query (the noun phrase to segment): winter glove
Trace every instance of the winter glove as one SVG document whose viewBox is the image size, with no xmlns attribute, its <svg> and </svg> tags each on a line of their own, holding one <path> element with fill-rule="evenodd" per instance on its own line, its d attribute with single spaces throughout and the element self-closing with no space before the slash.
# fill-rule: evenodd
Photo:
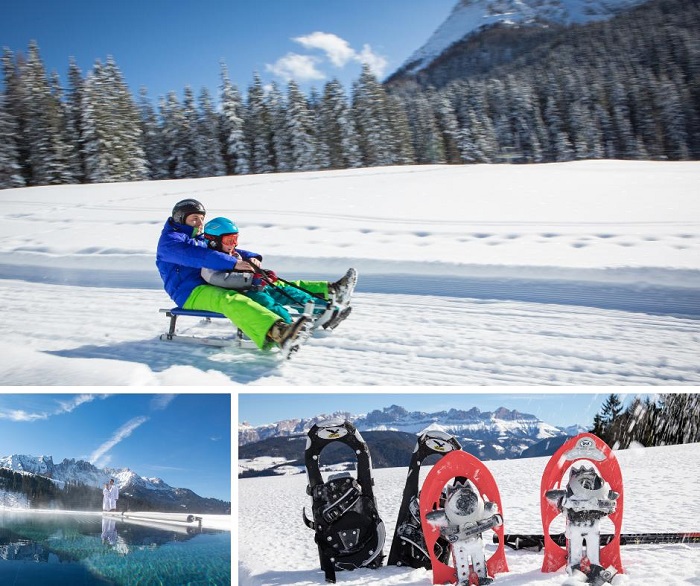
<svg viewBox="0 0 700 586">
<path fill-rule="evenodd" d="M 267 283 L 263 279 L 263 275 L 259 273 L 255 273 L 252 280 L 251 285 L 252 285 L 251 289 L 255 291 L 261 291 L 265 289 Z"/>
<path fill-rule="evenodd" d="M 270 283 L 275 283 L 279 280 L 276 274 L 273 270 L 267 270 L 263 269 L 263 272 Z"/>
</svg>

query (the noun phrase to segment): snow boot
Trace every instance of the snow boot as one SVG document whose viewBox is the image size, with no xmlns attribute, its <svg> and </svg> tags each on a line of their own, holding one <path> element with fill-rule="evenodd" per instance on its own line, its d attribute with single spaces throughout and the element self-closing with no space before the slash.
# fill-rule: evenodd
<svg viewBox="0 0 700 586">
<path fill-rule="evenodd" d="M 322 325 L 323 329 L 329 330 L 333 330 L 343 321 L 348 317 L 353 308 L 348 306 L 343 309 L 337 308 L 339 309 L 334 310 L 333 314 L 327 322 Z"/>
<path fill-rule="evenodd" d="M 357 282 L 358 277 L 357 272 L 354 268 L 350 268 L 342 278 L 328 285 L 329 294 L 338 305 L 347 306 L 349 303 Z"/>
<path fill-rule="evenodd" d="M 308 329 L 311 321 L 309 317 L 303 315 L 294 322 L 289 325 L 282 320 L 275 322 L 266 335 L 270 340 L 278 345 L 283 353 L 289 357 L 290 353 L 296 351 L 303 342 L 308 338 L 310 333 Z"/>
</svg>

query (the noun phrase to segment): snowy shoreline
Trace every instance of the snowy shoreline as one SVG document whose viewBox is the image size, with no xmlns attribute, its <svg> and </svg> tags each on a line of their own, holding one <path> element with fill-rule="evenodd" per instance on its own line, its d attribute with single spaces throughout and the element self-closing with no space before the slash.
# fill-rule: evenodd
<svg viewBox="0 0 700 586">
<path fill-rule="evenodd" d="M 133 512 L 129 515 L 137 516 L 142 522 L 146 523 L 150 520 L 155 524 L 165 524 L 169 521 L 173 521 L 181 525 L 187 524 L 181 520 L 191 514 L 202 521 L 201 527 L 204 529 L 212 529 L 230 531 L 232 530 L 232 517 L 229 515 L 220 515 L 189 513 L 172 513 L 144 512 L 140 514 Z M 80 516 L 102 517 L 104 515 L 113 516 L 119 521 L 122 517 L 121 513 L 106 513 L 102 511 L 86 511 L 55 509 L 37 509 L 0 506 L 0 514 L 10 514 L 14 513 L 19 514 L 43 515 L 47 516 L 51 515 Z M 197 525 L 195 522 L 192 526 Z"/>
</svg>

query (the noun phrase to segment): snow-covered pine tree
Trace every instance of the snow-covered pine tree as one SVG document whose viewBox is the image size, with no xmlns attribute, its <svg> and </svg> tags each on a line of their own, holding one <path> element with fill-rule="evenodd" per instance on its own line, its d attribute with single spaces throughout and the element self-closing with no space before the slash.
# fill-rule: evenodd
<svg viewBox="0 0 700 586">
<path fill-rule="evenodd" d="M 386 93 L 367 63 L 363 65 L 361 75 L 353 85 L 352 108 L 357 131 L 364 166 L 375 166 L 390 165 L 394 163 L 394 153 L 393 148 L 395 144 L 387 112 Z"/>
<path fill-rule="evenodd" d="M 443 92 L 438 92 L 433 88 L 429 88 L 428 93 L 428 99 L 435 114 L 435 121 L 442 138 L 445 161 L 451 164 L 455 164 L 460 162 L 460 157 L 457 142 L 459 130 L 459 126 L 453 102 L 454 98 L 453 87 L 448 87 Z"/>
<path fill-rule="evenodd" d="M 323 94 L 319 102 L 316 119 L 319 148 L 323 149 L 327 163 L 327 169 L 355 168 L 361 166 L 361 160 L 355 124 L 343 86 L 337 79 L 333 80 L 325 84 Z"/>
<path fill-rule="evenodd" d="M 169 178 L 165 158 L 164 141 L 161 126 L 151 101 L 148 96 L 146 87 L 141 87 L 139 91 L 139 107 L 143 147 L 148 169 L 149 178 L 157 180 Z"/>
<path fill-rule="evenodd" d="M 287 106 L 287 113 L 286 120 L 290 143 L 290 155 L 291 171 L 309 171 L 317 168 L 316 139 L 314 133 L 314 120 L 310 111 L 305 97 L 294 80 L 288 83 Z"/>
<path fill-rule="evenodd" d="M 411 131 L 415 156 L 415 162 L 419 164 L 438 164 L 445 163 L 444 145 L 441 134 L 436 121 L 435 116 L 426 92 L 421 92 L 411 96 L 408 111 L 408 120 Z"/>
<path fill-rule="evenodd" d="M 121 74 L 113 58 L 109 55 L 104 65 L 98 60 L 92 70 L 85 79 L 83 98 L 83 141 L 85 152 L 86 175 L 90 182 L 113 182 L 142 180 L 148 178 L 148 168 L 142 144 L 142 134 L 140 116 Z"/>
<path fill-rule="evenodd" d="M 545 160 L 561 162 L 573 160 L 574 156 L 572 145 L 568 135 L 565 130 L 560 111 L 554 96 L 550 95 L 547 99 L 544 114 L 544 122 L 548 136 L 548 140 L 545 155 L 544 153 Z"/>
<path fill-rule="evenodd" d="M 169 92 L 165 98 L 161 98 L 159 107 L 165 148 L 165 159 L 169 178 L 177 178 L 196 177 L 196 170 L 194 166 L 194 160 L 189 145 L 185 141 L 186 134 L 185 130 L 186 124 L 184 110 L 179 101 L 175 92 Z"/>
<path fill-rule="evenodd" d="M 68 79 L 68 90 L 66 100 L 67 121 L 68 135 L 70 142 L 74 145 L 75 151 L 75 166 L 74 175 L 77 181 L 81 182 L 85 182 L 86 178 L 84 158 L 83 152 L 84 148 L 82 137 L 83 133 L 82 107 L 83 99 L 83 74 L 72 57 L 69 62 Z"/>
<path fill-rule="evenodd" d="M 0 189 L 18 187 L 22 187 L 26 184 L 21 174 L 21 168 L 19 162 L 19 155 L 17 145 L 17 125 L 15 120 L 6 105 L 6 97 L 0 92 Z"/>
<path fill-rule="evenodd" d="M 386 99 L 388 118 L 391 122 L 392 130 L 392 136 L 394 141 L 393 154 L 394 164 L 403 165 L 413 164 L 416 162 L 415 155 L 408 116 L 408 110 L 404 101 L 397 96 L 391 95 L 387 95 Z"/>
<path fill-rule="evenodd" d="M 199 130 L 199 117 L 196 106 L 193 91 L 190 86 L 186 86 L 183 93 L 182 110 L 182 116 L 178 130 L 178 145 L 180 149 L 181 155 L 176 172 L 177 178 L 196 177 L 202 177 L 199 166 L 200 162 L 198 156 Z"/>
<path fill-rule="evenodd" d="M 244 121 L 244 131 L 250 157 L 250 164 L 251 172 L 256 174 L 273 172 L 271 145 L 271 131 L 268 113 L 265 102 L 265 92 L 259 74 L 255 73 L 253 82 L 249 89 Z"/>
<path fill-rule="evenodd" d="M 4 79 L 4 92 L 5 110 L 9 116 L 9 120 L 15 134 L 15 147 L 17 151 L 17 162 L 19 166 L 19 173 L 25 186 L 30 179 L 30 172 L 28 164 L 28 151 L 26 134 L 24 130 L 26 118 L 24 111 L 26 101 L 22 97 L 24 90 L 20 82 L 19 63 L 23 58 L 20 54 L 15 60 L 15 54 L 5 46 L 2 57 L 2 64 Z"/>
<path fill-rule="evenodd" d="M 20 69 L 20 82 L 24 88 L 22 95 L 24 102 L 22 110 L 25 120 L 24 131 L 26 139 L 27 154 L 30 176 L 29 185 L 40 185 L 70 183 L 75 181 L 71 170 L 70 147 L 66 134 L 62 107 L 59 96 L 54 95 L 39 53 L 38 45 L 32 41 L 29 46 L 27 62 Z"/>
<path fill-rule="evenodd" d="M 654 88 L 654 110 L 658 113 L 659 127 L 663 133 L 662 142 L 663 140 L 662 152 L 664 156 L 671 160 L 690 160 L 689 138 L 687 128 L 697 127 L 697 125 L 689 125 L 686 116 L 686 112 L 682 104 L 688 102 L 681 97 L 682 83 L 676 83 L 671 79 L 662 74 L 660 81 Z"/>
<path fill-rule="evenodd" d="M 321 99 L 316 88 L 312 86 L 307 103 L 310 112 L 311 124 L 311 132 L 314 138 L 315 150 L 315 160 L 314 169 L 328 169 L 330 166 L 330 156 L 326 145 L 321 136 L 324 130 L 320 123 L 320 119 Z"/>
<path fill-rule="evenodd" d="M 287 172 L 293 170 L 291 154 L 291 140 L 288 126 L 287 125 L 287 110 L 285 100 L 277 83 L 273 81 L 269 90 L 266 96 L 266 103 L 272 136 L 272 153 L 274 162 L 274 166 L 277 172 Z"/>
<path fill-rule="evenodd" d="M 53 104 L 55 108 L 52 114 L 55 118 L 55 124 L 59 131 L 57 135 L 62 139 L 55 143 L 56 160 L 61 171 L 61 183 L 72 183 L 79 182 L 81 171 L 79 155 L 80 145 L 79 137 L 73 127 L 70 110 L 64 96 L 59 77 L 56 72 L 52 72 L 51 79 L 51 89 L 54 99 Z"/>
<path fill-rule="evenodd" d="M 222 79 L 221 92 L 220 137 L 223 158 L 228 174 L 248 174 L 250 170 L 250 154 L 243 130 L 244 122 L 243 106 L 240 94 L 236 86 L 231 83 L 226 65 L 221 62 L 221 75 Z"/>
<path fill-rule="evenodd" d="M 222 176 L 226 174 L 225 167 L 221 152 L 221 146 L 219 140 L 219 118 L 214 109 L 211 97 L 207 89 L 202 87 L 198 100 L 198 134 L 195 148 L 196 152 L 198 173 L 200 177 L 207 177 Z"/>
</svg>

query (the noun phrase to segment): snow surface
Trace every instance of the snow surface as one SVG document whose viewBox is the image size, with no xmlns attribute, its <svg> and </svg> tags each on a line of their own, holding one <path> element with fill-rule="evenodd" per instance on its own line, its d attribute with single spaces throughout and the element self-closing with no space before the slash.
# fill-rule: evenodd
<svg viewBox="0 0 700 586">
<path fill-rule="evenodd" d="M 24 515 L 30 513 L 38 516 L 47 515 L 54 516 L 58 515 L 77 516 L 97 516 L 101 517 L 105 514 L 101 511 L 77 511 L 61 509 L 30 509 L 19 506 L 19 503 L 8 500 L 8 506 L 3 507 L 0 501 L 0 514 L 4 514 L 8 515 L 14 512 Z M 232 517 L 228 515 L 204 514 L 196 514 L 197 518 L 201 518 L 201 526 L 205 529 L 213 529 L 227 531 L 232 531 Z M 162 524 L 166 520 L 171 520 L 184 518 L 187 514 L 167 513 L 162 513 L 150 511 L 143 512 L 144 518 L 139 521 L 134 521 L 146 525 L 150 523 L 157 525 Z M 7 493 L 11 497 L 16 493 Z M 136 517 L 137 513 L 131 513 Z"/>
<path fill-rule="evenodd" d="M 293 476 L 240 479 L 238 483 L 238 536 L 239 582 L 241 586 L 285 585 L 310 586 L 324 583 L 312 532 L 302 522 L 301 510 L 305 506 L 310 516 L 311 500 L 306 494 L 306 476 Z M 697 480 L 700 475 L 700 443 L 658 448 L 636 448 L 616 452 L 622 470 L 624 485 L 623 533 L 697 531 L 700 527 L 700 494 L 697 489 Z M 700 585 L 700 544 L 667 544 L 662 545 L 626 545 L 621 548 L 621 557 L 627 579 L 623 582 L 630 586 L 654 584 L 667 586 Z M 487 462 L 499 486 L 506 533 L 542 533 L 539 498 L 540 479 L 548 458 Z M 497 575 L 494 586 L 560 586 L 566 578 L 565 570 L 546 574 L 540 572 L 543 554 L 535 551 L 506 549 L 506 554 L 510 572 Z M 387 536 L 384 552 L 388 557 L 406 476 L 406 467 L 374 470 L 375 486 L 379 513 L 385 524 Z M 431 571 L 385 566 L 376 570 L 363 569 L 337 574 L 337 583 L 347 586 L 391 586 L 396 585 L 429 586 L 433 583 Z M 551 527 L 553 532 L 562 531 L 564 526 L 560 516 Z M 602 525 L 603 533 L 612 531 L 610 527 Z M 428 471 L 427 467 L 420 472 L 423 480 Z"/>
<path fill-rule="evenodd" d="M 569 385 L 699 384 L 700 326 L 700 163 L 592 161 L 541 165 L 415 166 L 152 182 L 36 187 L 0 191 L 0 303 L 3 308 L 0 377 L 1 385 L 511 385 Z M 256 350 L 220 350 L 158 341 L 168 319 L 157 309 L 174 306 L 164 292 L 154 264 L 156 242 L 174 203 L 192 195 L 206 204 L 209 218 L 224 214 L 239 223 L 241 247 L 265 253 L 265 265 L 286 278 L 337 279 L 352 265 L 360 274 L 352 315 L 334 333 L 312 339 L 289 362 Z M 230 326 L 220 319 L 208 326 L 184 319 L 181 327 L 214 332 Z"/>
<path fill-rule="evenodd" d="M 425 44 L 412 54 L 403 65 L 413 74 L 428 66 L 450 46 L 483 27 L 501 23 L 513 25 L 552 22 L 563 25 L 578 24 L 611 18 L 618 11 L 643 3 L 646 0 L 464 0 L 460 0 L 445 21 L 438 27 Z"/>
</svg>

